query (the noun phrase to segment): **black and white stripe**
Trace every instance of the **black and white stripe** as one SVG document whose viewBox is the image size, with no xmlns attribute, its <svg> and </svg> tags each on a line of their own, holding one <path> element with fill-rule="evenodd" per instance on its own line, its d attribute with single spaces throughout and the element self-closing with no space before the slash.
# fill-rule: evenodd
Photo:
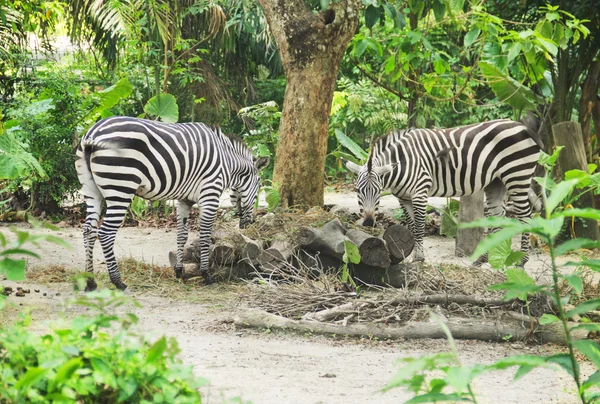
<svg viewBox="0 0 600 404">
<path fill-rule="evenodd" d="M 363 225 L 373 225 L 382 190 L 389 189 L 399 200 L 410 228 L 415 238 L 415 260 L 424 260 L 423 244 L 425 211 L 428 196 L 453 197 L 468 195 L 483 189 L 486 197 L 486 216 L 503 216 L 505 194 L 512 203 L 514 216 L 524 221 L 531 216 L 529 193 L 532 178 L 542 146 L 537 136 L 537 123 L 529 118 L 523 123 L 506 120 L 497 120 L 449 129 L 414 129 L 394 132 L 376 141 L 372 148 L 367 164 L 360 166 L 351 162 L 346 162 L 347 169 L 359 174 L 356 185 L 359 203 L 364 219 Z M 521 249 L 527 252 L 529 245 L 528 235 L 522 235 Z"/>
<path fill-rule="evenodd" d="M 227 136 L 200 123 L 169 124 L 127 117 L 112 117 L 103 120 L 94 125 L 82 139 L 78 148 L 76 166 L 87 207 L 87 215 L 83 233 L 86 253 L 86 270 L 93 273 L 93 248 L 97 235 L 100 240 L 111 280 L 119 289 L 126 289 L 118 270 L 113 248 L 117 231 L 125 218 L 127 209 L 135 195 L 150 200 L 177 200 L 177 262 L 175 267 L 176 277 L 181 276 L 183 249 L 188 237 L 188 219 L 191 206 L 196 202 L 200 209 L 200 229 L 201 251 L 200 270 L 207 282 L 211 281 L 208 271 L 209 243 L 221 194 L 225 189 L 230 188 L 239 196 L 241 209 L 240 228 L 253 221 L 253 209 L 259 188 L 259 170 L 268 164 L 268 157 L 255 161 L 248 147 L 239 139 Z M 106 201 L 106 210 L 99 230 L 98 225 L 102 212 L 102 201 Z M 90 278 L 87 290 L 95 289 L 96 283 Z"/>
</svg>

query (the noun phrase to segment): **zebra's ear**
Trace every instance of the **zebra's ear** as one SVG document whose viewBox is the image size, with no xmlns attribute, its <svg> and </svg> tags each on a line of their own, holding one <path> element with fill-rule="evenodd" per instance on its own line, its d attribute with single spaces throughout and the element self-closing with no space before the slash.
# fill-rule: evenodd
<svg viewBox="0 0 600 404">
<path fill-rule="evenodd" d="M 396 164 L 390 164 L 386 165 L 378 167 L 374 167 L 373 170 L 376 173 L 380 176 L 383 176 L 390 173 L 393 169 L 395 165 Z"/>
<path fill-rule="evenodd" d="M 361 166 L 343 158 L 342 157 L 342 161 L 345 165 L 348 170 L 357 174 L 361 171 L 362 167 Z"/>
<path fill-rule="evenodd" d="M 254 161 L 254 164 L 257 170 L 259 171 L 263 169 L 268 166 L 270 160 L 269 156 L 264 156 Z"/>
</svg>

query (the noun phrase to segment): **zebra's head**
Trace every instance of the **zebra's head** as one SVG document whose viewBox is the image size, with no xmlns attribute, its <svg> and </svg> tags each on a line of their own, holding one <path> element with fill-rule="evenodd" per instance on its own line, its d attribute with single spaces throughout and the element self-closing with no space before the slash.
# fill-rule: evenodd
<svg viewBox="0 0 600 404">
<path fill-rule="evenodd" d="M 231 187 L 233 192 L 238 199 L 237 204 L 240 210 L 240 218 L 239 227 L 244 228 L 254 222 L 254 207 L 258 197 L 258 193 L 260 186 L 260 182 L 259 171 L 266 167 L 269 163 L 269 157 L 262 157 L 257 159 L 253 158 L 253 162 L 240 172 L 240 175 L 234 178 L 234 182 Z"/>
<path fill-rule="evenodd" d="M 363 226 L 368 226 L 373 227 L 375 224 L 376 214 L 379 208 L 380 200 L 380 196 L 383 186 L 383 182 L 382 177 L 392 171 L 393 165 L 388 165 L 380 166 L 374 165 L 371 156 L 366 164 L 361 166 L 345 159 L 343 161 L 348 169 L 358 175 L 355 188 L 358 198 L 358 202 L 363 219 Z"/>
</svg>

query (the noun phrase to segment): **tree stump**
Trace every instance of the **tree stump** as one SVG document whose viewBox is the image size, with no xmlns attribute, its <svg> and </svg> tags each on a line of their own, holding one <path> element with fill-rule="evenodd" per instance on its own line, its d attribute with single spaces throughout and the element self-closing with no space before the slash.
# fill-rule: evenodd
<svg viewBox="0 0 600 404">
<path fill-rule="evenodd" d="M 230 237 L 235 246 L 236 255 L 239 259 L 239 260 L 252 265 L 258 265 L 258 258 L 261 253 L 263 249 L 263 240 L 253 240 L 239 232 L 234 234 Z"/>
<path fill-rule="evenodd" d="M 391 263 L 390 254 L 383 239 L 378 237 L 373 236 L 357 229 L 352 229 L 347 232 L 346 235 L 350 241 L 352 241 L 358 248 L 361 257 L 360 261 L 365 264 L 373 267 L 384 268 L 389 267 Z"/>
<path fill-rule="evenodd" d="M 257 259 L 262 270 L 273 271 L 279 269 L 290 260 L 295 250 L 293 244 L 286 240 L 278 240 L 280 239 L 274 241 L 268 249 L 263 250 Z"/>
<path fill-rule="evenodd" d="M 342 260 L 345 251 L 344 244 L 344 239 L 346 230 L 340 220 L 336 218 L 320 228 L 304 227 L 300 229 L 298 240 L 299 244 L 303 249 L 314 252 L 319 252 L 336 258 Z"/>
<path fill-rule="evenodd" d="M 480 191 L 470 195 L 460 197 L 459 218 L 458 223 L 467 223 L 484 217 L 484 192 Z M 472 255 L 475 249 L 484 236 L 484 228 L 472 228 L 464 229 L 458 228 L 455 243 L 455 255 L 460 257 Z"/>
<path fill-rule="evenodd" d="M 387 227 L 383 235 L 383 238 L 386 242 L 392 264 L 396 264 L 403 261 L 407 257 L 410 255 L 414 247 L 414 237 L 411 231 L 405 226 L 396 224 Z"/>
<path fill-rule="evenodd" d="M 579 123 L 575 122 L 562 122 L 552 126 L 553 136 L 556 146 L 565 146 L 558 156 L 558 168 L 557 173 L 560 179 L 564 179 L 564 173 L 569 170 L 576 169 L 582 170 L 587 172 L 587 161 L 586 154 L 581 127 Z M 597 222 L 591 219 L 576 219 L 574 229 L 576 238 L 588 238 L 594 240 L 600 239 L 600 235 Z M 594 200 L 592 194 L 574 190 L 582 194 L 573 205 L 578 208 L 595 208 Z"/>
</svg>

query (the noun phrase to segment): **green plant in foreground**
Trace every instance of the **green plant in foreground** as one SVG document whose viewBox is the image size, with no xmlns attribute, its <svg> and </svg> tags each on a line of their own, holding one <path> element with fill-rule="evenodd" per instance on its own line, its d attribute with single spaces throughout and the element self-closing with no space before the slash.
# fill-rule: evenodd
<svg viewBox="0 0 600 404">
<path fill-rule="evenodd" d="M 513 237 L 525 232 L 534 233 L 548 245 L 552 275 L 552 285 L 538 285 L 522 268 L 510 268 L 519 257 L 508 249 L 504 263 L 508 265 L 507 274 L 508 282 L 490 287 L 494 289 L 507 290 L 504 299 L 508 300 L 516 298 L 526 300 L 528 295 L 538 293 L 548 296 L 555 305 L 556 314 L 545 314 L 538 319 L 540 325 L 561 323 L 568 352 L 549 356 L 526 355 L 504 358 L 494 364 L 461 366 L 452 337 L 443 323 L 439 323 L 447 334 L 452 352 L 432 355 L 416 359 L 410 358 L 402 359 L 403 367 L 383 390 L 402 386 L 416 395 L 409 402 L 415 403 L 453 400 L 476 402 L 476 397 L 471 387 L 472 380 L 486 372 L 517 366 L 516 380 L 538 367 L 559 366 L 569 374 L 577 387 L 577 394 L 583 404 L 600 400 L 600 393 L 597 389 L 600 385 L 600 345 L 592 340 L 573 340 L 572 331 L 579 329 L 596 332 L 600 331 L 600 324 L 592 322 L 584 316 L 600 306 L 600 299 L 584 301 L 568 311 L 564 306 L 575 303 L 573 299 L 581 294 L 584 282 L 577 273 L 562 274 L 555 257 L 584 248 L 600 248 L 600 241 L 585 239 L 573 239 L 557 245 L 556 239 L 562 229 L 565 218 L 583 218 L 600 220 L 600 210 L 590 209 L 561 209 L 560 205 L 587 176 L 552 184 L 550 195 L 546 195 L 547 188 L 543 189 L 544 217 L 535 217 L 525 224 L 515 219 L 492 217 L 461 225 L 461 227 L 482 227 L 499 228 L 497 232 L 491 234 L 478 245 L 471 259 L 476 259 L 482 255 L 510 242 Z M 591 362 L 597 370 L 588 379 L 582 380 L 577 352 Z M 567 263 L 565 267 L 584 267 L 600 273 L 600 260 L 583 259 Z M 559 279 L 563 279 L 572 287 L 573 293 L 562 296 L 559 287 Z M 576 315 L 583 316 L 585 320 L 575 325 L 569 324 L 568 319 Z M 442 371 L 443 376 L 428 379 L 427 372 Z"/>
<path fill-rule="evenodd" d="M 26 316 L 14 325 L 0 329 L 0 397 L 13 403 L 77 402 L 82 403 L 113 402 L 142 403 L 201 403 L 201 398 L 197 389 L 208 382 L 204 379 L 193 377 L 192 366 L 184 365 L 176 357 L 179 350 L 176 339 L 163 337 L 153 342 L 134 332 L 132 327 L 138 320 L 134 314 L 117 314 L 116 309 L 126 304 L 137 303 L 120 292 L 106 290 L 93 292 L 72 300 L 73 304 L 89 308 L 92 313 L 81 315 L 69 321 L 54 322 L 48 331 L 41 336 L 28 330 L 30 319 Z"/>
</svg>

